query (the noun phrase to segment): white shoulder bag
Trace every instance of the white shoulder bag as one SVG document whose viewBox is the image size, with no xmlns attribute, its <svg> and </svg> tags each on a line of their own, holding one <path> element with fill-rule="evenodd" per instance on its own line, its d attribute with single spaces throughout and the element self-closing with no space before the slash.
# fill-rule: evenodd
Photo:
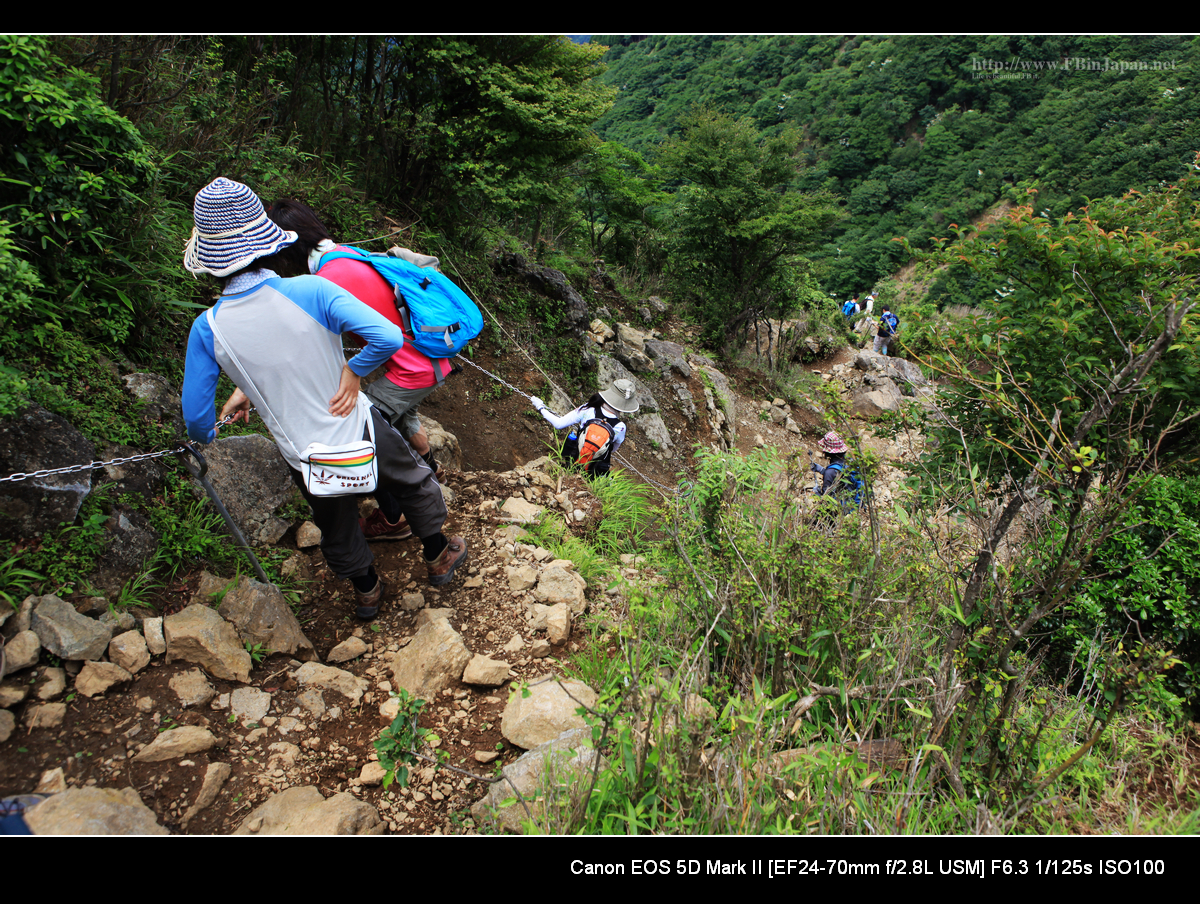
<svg viewBox="0 0 1200 904">
<path fill-rule="evenodd" d="M 310 443 L 302 453 L 276 420 L 278 426 L 300 459 L 305 487 L 311 495 L 319 497 L 372 493 L 377 486 L 376 454 L 373 423 L 369 399 L 360 391 L 358 401 L 360 408 L 365 408 L 367 431 L 369 438 L 333 446 L 315 442 Z M 248 373 L 235 354 L 217 326 L 211 308 L 207 312 L 207 319 L 214 336 L 250 381 Z M 262 396 L 250 380 L 254 393 Z"/>
</svg>

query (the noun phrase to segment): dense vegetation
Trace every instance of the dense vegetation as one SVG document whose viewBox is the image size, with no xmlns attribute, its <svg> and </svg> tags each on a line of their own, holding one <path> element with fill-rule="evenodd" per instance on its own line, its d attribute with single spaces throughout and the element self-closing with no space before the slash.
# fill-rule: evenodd
<svg viewBox="0 0 1200 904">
<path fill-rule="evenodd" d="M 1087 757 L 1147 756 L 1155 769 L 1178 767 L 1170 727 L 1197 710 L 1200 577 L 1194 564 L 1200 512 L 1195 486 L 1196 285 L 1200 199 L 1192 160 L 1200 144 L 1191 76 L 1198 45 L 1188 38 L 613 38 L 610 52 L 552 37 L 0 37 L 0 417 L 34 400 L 72 420 L 90 439 L 156 450 L 170 441 L 168 426 L 132 411 L 115 371 L 143 366 L 179 381 L 185 331 L 207 293 L 179 267 L 192 194 L 217 174 L 245 181 L 264 197 L 301 196 L 344 238 L 392 237 L 441 255 L 510 317 L 529 321 L 540 359 L 580 367 L 554 309 L 495 279 L 486 256 L 509 249 L 564 270 L 585 297 L 600 283 L 635 300 L 661 290 L 697 325 L 714 351 L 753 321 L 834 310 L 827 297 L 879 285 L 888 301 L 902 295 L 885 277 L 925 248 L 918 289 L 905 298 L 903 341 L 944 379 L 943 418 L 900 417 L 937 441 L 913 475 L 910 503 L 824 528 L 797 514 L 795 462 L 702 453 L 693 492 L 658 511 L 624 480 L 604 485 L 606 520 L 590 556 L 646 552 L 645 526 L 657 519 L 670 538 L 655 548 L 666 586 L 635 601 L 629 622 L 576 667 L 607 692 L 594 720 L 615 765 L 559 827 L 600 831 L 1051 831 L 1090 823 L 1094 797 L 1121 793 Z M 94 492 L 75 525 L 0 554 L 0 599 L 85 581 L 110 500 Z M 163 535 L 153 574 L 170 574 L 228 550 L 176 473 L 159 499 L 135 500 Z M 1085 59 L 1170 63 L 1142 71 L 1053 68 L 1037 79 L 980 78 L 976 61 Z M 911 756 L 902 775 L 857 761 L 842 744 L 854 739 L 898 738 Z M 1185 828 L 1197 802 L 1182 792 L 1151 819 L 1121 829 Z M 825 428 L 846 429 L 844 407 L 823 396 Z M 1000 201 L 1007 209 L 986 232 L 964 228 Z M 780 797 L 770 776 L 791 770 L 799 795 Z M 814 755 L 780 767 L 774 755 L 802 744 Z M 793 374 L 775 371 L 782 393 L 799 393 Z M 1053 793 L 1067 801 L 1065 817 L 1041 805 Z"/>
<path fill-rule="evenodd" d="M 890 37 L 802 36 L 655 37 L 599 36 L 594 39 L 610 46 L 603 81 L 619 89 L 613 107 L 597 124 L 597 134 L 654 158 L 662 140 L 679 132 L 694 105 L 707 105 L 734 117 L 747 116 L 763 133 L 776 136 L 793 127 L 804 131 L 797 151 L 805 166 L 798 188 L 839 194 L 850 217 L 814 257 L 827 265 L 824 287 L 842 296 L 864 291 L 905 263 L 908 255 L 890 239 L 903 235 L 917 248 L 950 234 L 950 224 L 971 222 L 1001 200 L 1022 205 L 1027 187 L 1040 189 L 1038 208 L 1059 216 L 1096 198 L 1116 196 L 1180 177 L 1200 145 L 1200 98 L 1192 87 L 1200 57 L 1200 43 L 1192 37 L 1030 36 L 912 36 Z"/>
</svg>

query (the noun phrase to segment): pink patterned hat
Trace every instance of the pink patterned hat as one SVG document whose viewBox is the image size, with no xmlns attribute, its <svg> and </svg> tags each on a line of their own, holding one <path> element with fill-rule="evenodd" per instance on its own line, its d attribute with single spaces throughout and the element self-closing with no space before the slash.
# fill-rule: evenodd
<svg viewBox="0 0 1200 904">
<path fill-rule="evenodd" d="M 831 431 L 818 441 L 817 445 L 821 450 L 831 454 L 843 453 L 847 451 L 847 447 L 845 443 L 836 432 Z"/>
</svg>

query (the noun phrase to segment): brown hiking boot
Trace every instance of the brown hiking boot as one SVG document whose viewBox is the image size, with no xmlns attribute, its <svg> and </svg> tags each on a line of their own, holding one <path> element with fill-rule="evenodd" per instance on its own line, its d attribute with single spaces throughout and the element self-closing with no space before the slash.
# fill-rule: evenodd
<svg viewBox="0 0 1200 904">
<path fill-rule="evenodd" d="M 360 619 L 368 621 L 373 619 L 377 616 L 385 590 L 383 579 L 377 579 L 376 585 L 371 591 L 365 592 L 355 591 L 357 606 L 355 614 Z"/>
<path fill-rule="evenodd" d="M 448 539 L 447 545 L 436 559 L 426 562 L 428 570 L 430 585 L 439 586 L 450 582 L 456 568 L 467 560 L 468 554 L 467 544 L 461 536 L 455 536 Z"/>
<path fill-rule="evenodd" d="M 411 538 L 414 533 L 402 514 L 396 524 L 388 522 L 382 511 L 377 509 L 369 518 L 359 518 L 360 527 L 367 541 L 386 540 L 401 540 Z"/>
</svg>

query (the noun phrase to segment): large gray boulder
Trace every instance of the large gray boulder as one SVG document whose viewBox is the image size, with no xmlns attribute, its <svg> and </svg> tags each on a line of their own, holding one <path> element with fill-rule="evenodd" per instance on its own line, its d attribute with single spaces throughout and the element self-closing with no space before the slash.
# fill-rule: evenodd
<svg viewBox="0 0 1200 904">
<path fill-rule="evenodd" d="M 132 787 L 121 789 L 86 787 L 64 791 L 54 795 L 25 813 L 26 823 L 34 835 L 170 835 L 169 830 L 159 824 L 153 811 L 145 805 Z"/>
<path fill-rule="evenodd" d="M 391 667 L 395 685 L 408 691 L 412 696 L 427 700 L 447 685 L 458 682 L 472 656 L 461 635 L 444 619 L 435 619 L 423 625 L 407 646 L 395 655 Z"/>
<path fill-rule="evenodd" d="M 253 811 L 233 834 L 238 835 L 383 835 L 386 827 L 375 808 L 345 792 L 324 799 L 316 787 L 304 786 L 288 789 L 274 796 Z"/>
<path fill-rule="evenodd" d="M 31 620 L 31 628 L 36 633 L 43 648 L 61 659 L 70 660 L 98 660 L 103 656 L 112 637 L 112 628 L 79 613 L 67 602 L 52 594 L 41 597 L 34 607 Z"/>
<path fill-rule="evenodd" d="M 181 660 L 197 664 L 213 677 L 241 683 L 248 683 L 252 658 L 244 648 L 235 629 L 215 611 L 203 605 L 193 603 L 180 612 L 166 617 L 163 622 L 167 661 Z"/>
<path fill-rule="evenodd" d="M 166 378 L 157 374 L 145 372 L 137 372 L 121 377 L 126 389 L 143 404 L 140 412 L 143 417 L 149 417 L 160 423 L 171 423 L 177 435 L 182 436 L 185 429 L 182 416 L 181 399 L 173 384 Z"/>
<path fill-rule="evenodd" d="M 420 419 L 427 435 L 431 452 L 435 460 L 444 467 L 454 470 L 462 470 L 463 464 L 461 445 L 456 435 L 446 430 L 438 421 L 421 414 Z"/>
<path fill-rule="evenodd" d="M 557 828 L 541 824 L 547 811 L 547 801 L 567 804 L 568 808 L 589 788 L 593 770 L 606 768 L 605 760 L 593 749 L 590 728 L 577 728 L 564 732 L 529 751 L 503 769 L 504 779 L 491 785 L 487 794 L 472 807 L 472 815 L 479 820 L 493 818 L 503 830 L 518 833 L 522 831 L 522 822 L 532 817 L 542 831 L 552 831 Z M 518 794 L 524 799 L 524 805 L 519 801 L 503 808 L 500 804 Z"/>
<path fill-rule="evenodd" d="M 0 476 L 6 477 L 17 472 L 27 473 L 89 463 L 95 459 L 95 446 L 66 420 L 34 403 L 15 416 L 0 420 Z M 88 471 L 29 478 L 0 484 L 0 539 L 30 538 L 57 530 L 60 523 L 73 523 L 85 498 L 93 486 L 93 472 Z"/>
<path fill-rule="evenodd" d="M 254 434 L 219 438 L 202 450 L 209 467 L 207 476 L 235 522 L 249 541 L 270 545 L 278 541 L 291 525 L 275 515 L 276 510 L 290 499 L 294 488 L 288 467 L 273 441 L 261 435 Z M 204 492 L 197 486 L 197 493 Z"/>
<path fill-rule="evenodd" d="M 868 374 L 864 379 L 864 383 L 853 392 L 851 400 L 853 413 L 858 417 L 867 418 L 877 417 L 886 412 L 900 410 L 903 398 L 899 389 L 890 378 L 875 374 Z"/>
<path fill-rule="evenodd" d="M 89 578 L 90 584 L 111 595 L 118 593 L 124 584 L 132 577 L 147 570 L 158 549 L 160 535 L 152 526 L 148 518 L 140 512 L 125 506 L 116 506 L 105 523 L 106 547 L 98 561 L 96 570 Z"/>
<path fill-rule="evenodd" d="M 645 338 L 642 333 L 626 323 L 618 323 L 616 327 L 616 339 L 613 349 L 613 354 L 625 367 L 636 373 L 651 373 L 655 368 L 653 360 L 647 355 L 645 347 Z"/>
<path fill-rule="evenodd" d="M 501 729 L 503 736 L 516 746 L 530 750 L 557 737 L 566 730 L 585 727 L 586 723 L 576 711 L 580 706 L 594 707 L 598 698 L 597 693 L 578 680 L 547 677 L 534 680 L 528 687 L 528 697 L 520 689 L 512 694 L 502 714 Z"/>
<path fill-rule="evenodd" d="M 143 498 L 150 498 L 160 493 L 164 482 L 165 469 L 162 463 L 164 458 L 134 461 L 108 465 L 98 471 L 97 482 L 113 483 L 112 494 L 114 498 L 127 495 Z M 130 446 L 117 444 L 106 444 L 102 447 L 100 457 L 106 462 L 135 457 L 147 451 Z"/>
<path fill-rule="evenodd" d="M 661 372 L 673 371 L 685 379 L 690 378 L 692 374 L 692 367 L 687 363 L 685 349 L 681 345 L 663 340 L 645 340 L 644 348 L 647 355 L 654 360 L 657 367 Z"/>
<path fill-rule="evenodd" d="M 261 644 L 268 653 L 284 653 L 302 660 L 312 660 L 318 658 L 313 645 L 303 632 L 287 600 L 275 585 L 263 583 L 243 575 L 237 583 L 230 587 L 231 581 L 204 573 L 193 602 L 202 602 L 216 593 L 223 593 L 218 609 L 219 614 L 236 628 L 242 640 L 253 645 Z"/>
</svg>

